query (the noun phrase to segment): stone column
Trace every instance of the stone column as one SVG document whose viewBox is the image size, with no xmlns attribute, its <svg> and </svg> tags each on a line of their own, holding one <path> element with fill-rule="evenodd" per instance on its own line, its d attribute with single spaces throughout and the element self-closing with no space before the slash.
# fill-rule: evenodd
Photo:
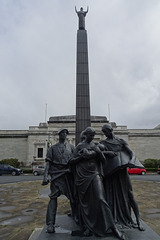
<svg viewBox="0 0 160 240">
<path fill-rule="evenodd" d="M 88 58 L 88 54 L 87 35 L 87 31 L 85 30 L 78 30 L 77 33 L 77 59 L 76 80 L 76 146 L 80 141 L 80 134 L 86 127 L 91 126 L 90 111 L 90 104 L 89 83 L 89 79 Z"/>
</svg>

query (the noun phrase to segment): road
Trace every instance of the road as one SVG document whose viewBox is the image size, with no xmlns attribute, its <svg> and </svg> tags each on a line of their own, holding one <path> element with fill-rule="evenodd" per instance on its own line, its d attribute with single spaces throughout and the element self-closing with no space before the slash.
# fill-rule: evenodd
<svg viewBox="0 0 160 240">
<path fill-rule="evenodd" d="M 19 176 L 4 175 L 0 176 L 0 184 L 14 183 L 16 182 L 33 181 L 42 180 L 43 178 L 43 176 L 34 176 L 31 174 L 23 174 Z M 160 182 L 160 175 L 156 174 L 157 173 L 153 174 L 149 174 L 149 173 L 143 176 L 141 175 L 130 175 L 131 179 L 136 180 L 149 181 Z"/>
<path fill-rule="evenodd" d="M 146 173 L 148 174 L 141 176 L 143 175 L 133 175 L 135 174 L 130 175 L 130 178 L 134 180 L 138 180 L 149 181 L 160 182 L 160 175 L 156 174 L 158 173 L 152 174 Z"/>
<path fill-rule="evenodd" d="M 4 175 L 0 176 L 0 184 L 13 183 L 20 182 L 33 181 L 42 180 L 43 178 L 43 176 L 35 176 L 31 174 L 21 174 L 23 175 L 16 176 L 8 175 Z"/>
</svg>

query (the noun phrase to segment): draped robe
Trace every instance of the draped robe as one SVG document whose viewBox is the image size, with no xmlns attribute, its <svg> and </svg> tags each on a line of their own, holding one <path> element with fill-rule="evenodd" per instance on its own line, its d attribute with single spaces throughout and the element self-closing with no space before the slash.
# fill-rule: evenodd
<svg viewBox="0 0 160 240">
<path fill-rule="evenodd" d="M 120 138 L 114 137 L 113 139 L 109 139 L 103 140 L 100 143 L 104 145 L 106 151 L 113 151 L 118 155 L 110 159 L 109 156 L 107 160 L 103 165 L 104 173 L 104 186 L 106 194 L 106 198 L 109 205 L 111 209 L 115 223 L 119 224 L 122 226 L 132 226 L 133 222 L 131 215 L 131 208 L 133 201 L 135 201 L 134 197 L 131 183 L 129 175 L 127 169 L 130 166 L 135 167 L 139 167 L 144 168 L 143 166 L 135 156 L 134 153 L 132 159 L 127 150 L 128 146 L 127 142 Z"/>
<path fill-rule="evenodd" d="M 104 236 L 110 228 L 114 227 L 114 223 L 111 211 L 107 202 L 106 203 L 104 187 L 102 180 L 101 163 L 97 153 L 93 150 L 94 144 L 93 142 L 87 145 L 88 144 L 81 142 L 76 148 L 75 160 L 76 168 L 76 177 L 75 182 L 77 190 L 79 203 L 80 215 L 80 223 L 82 227 L 87 228 L 93 233 L 97 236 Z M 81 155 L 79 155 L 79 151 L 85 148 L 88 151 L 89 155 L 85 157 L 81 157 Z"/>
</svg>

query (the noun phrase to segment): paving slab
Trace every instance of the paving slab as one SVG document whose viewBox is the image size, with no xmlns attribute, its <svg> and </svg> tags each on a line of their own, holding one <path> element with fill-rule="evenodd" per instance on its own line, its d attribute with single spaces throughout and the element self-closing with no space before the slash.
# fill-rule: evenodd
<svg viewBox="0 0 160 240">
<path fill-rule="evenodd" d="M 70 240 L 95 240 L 99 239 L 104 240 L 113 240 L 118 239 L 111 233 L 110 233 L 105 237 L 99 237 L 91 236 L 89 237 L 73 236 L 71 234 L 72 231 L 77 231 L 79 230 L 78 225 L 76 225 L 74 221 L 69 217 L 65 215 L 57 215 L 56 222 L 56 226 L 55 230 L 56 232 L 52 234 L 46 233 L 46 226 L 44 226 L 44 227 L 38 238 L 35 240 L 63 240 L 61 239 Z M 135 228 L 122 230 L 124 231 L 126 236 L 126 240 L 160 240 L 160 236 L 151 229 L 148 225 L 143 222 L 143 226 L 145 227 L 145 231 L 140 231 L 137 229 Z"/>
<path fill-rule="evenodd" d="M 32 233 L 28 240 L 37 240 L 43 229 L 41 228 L 35 228 L 35 229 Z"/>
</svg>

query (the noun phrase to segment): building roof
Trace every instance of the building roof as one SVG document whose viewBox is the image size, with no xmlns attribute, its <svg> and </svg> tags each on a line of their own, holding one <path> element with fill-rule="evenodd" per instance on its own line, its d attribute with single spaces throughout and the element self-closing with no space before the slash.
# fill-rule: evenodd
<svg viewBox="0 0 160 240">
<path fill-rule="evenodd" d="M 64 116 L 56 116 L 50 117 L 48 123 L 68 122 L 75 122 L 76 118 L 76 116 L 74 115 L 66 115 Z M 103 122 L 107 123 L 108 121 L 106 116 L 91 116 L 91 122 Z"/>
</svg>

